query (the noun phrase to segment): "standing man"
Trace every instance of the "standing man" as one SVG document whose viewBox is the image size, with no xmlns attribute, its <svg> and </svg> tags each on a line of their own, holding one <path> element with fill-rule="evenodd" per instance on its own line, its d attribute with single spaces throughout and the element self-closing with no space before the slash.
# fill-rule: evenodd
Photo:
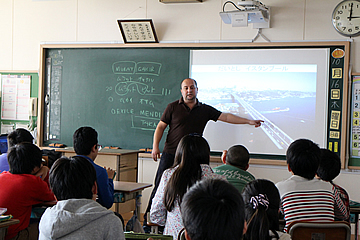
<svg viewBox="0 0 360 240">
<path fill-rule="evenodd" d="M 202 134 L 206 125 L 209 120 L 217 121 L 218 120 L 229 123 L 236 124 L 248 124 L 257 127 L 261 126 L 262 120 L 251 120 L 234 115 L 230 113 L 223 113 L 212 107 L 198 101 L 197 96 L 198 90 L 196 80 L 189 78 L 182 80 L 181 87 L 182 98 L 169 104 L 165 110 L 155 131 L 153 139 L 153 143 L 152 158 L 156 161 L 160 156 L 159 143 L 167 126 L 169 125 L 169 130 L 161 158 L 156 175 L 153 191 L 150 197 L 149 203 L 144 216 L 146 217 L 146 213 L 150 211 L 151 203 L 160 181 L 163 171 L 173 165 L 176 148 L 181 138 L 185 135 L 192 133 Z M 143 224 L 146 225 L 146 218 Z"/>
<path fill-rule="evenodd" d="M 113 205 L 113 198 L 114 192 L 113 179 L 115 171 L 109 168 L 107 169 L 102 167 L 98 165 L 94 162 L 98 154 L 99 149 L 98 140 L 98 134 L 95 129 L 87 126 L 85 127 L 81 127 L 74 132 L 73 139 L 73 146 L 76 154 L 85 158 L 90 161 L 95 168 L 97 177 L 98 198 L 97 201 L 103 206 L 108 209 Z"/>
</svg>

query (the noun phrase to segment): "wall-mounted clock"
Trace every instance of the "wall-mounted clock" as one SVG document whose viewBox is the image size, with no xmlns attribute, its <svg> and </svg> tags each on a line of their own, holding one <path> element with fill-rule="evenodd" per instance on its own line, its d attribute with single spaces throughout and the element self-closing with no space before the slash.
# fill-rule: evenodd
<svg viewBox="0 0 360 240">
<path fill-rule="evenodd" d="M 345 0 L 341 2 L 334 8 L 332 15 L 332 22 L 335 29 L 341 34 L 345 36 L 350 37 L 356 36 L 360 34 L 360 1 L 356 0 Z"/>
</svg>

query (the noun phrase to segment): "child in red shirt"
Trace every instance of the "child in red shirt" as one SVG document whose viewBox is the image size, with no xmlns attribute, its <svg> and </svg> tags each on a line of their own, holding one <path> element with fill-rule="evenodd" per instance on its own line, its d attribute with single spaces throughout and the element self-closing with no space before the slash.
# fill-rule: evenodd
<svg viewBox="0 0 360 240">
<path fill-rule="evenodd" d="M 10 150 L 8 154 L 8 160 L 10 168 L 8 172 L 4 172 L 0 174 L 0 207 L 7 208 L 7 212 L 4 214 L 11 214 L 15 219 L 19 219 L 20 223 L 9 227 L 5 239 L 11 239 L 18 236 L 20 234 L 28 234 L 27 228 L 29 224 L 31 215 L 32 205 L 38 204 L 45 201 L 54 201 L 55 197 L 49 188 L 48 184 L 39 177 L 34 175 L 40 170 L 42 162 L 42 154 L 40 149 L 32 143 L 25 142 L 16 145 L 12 148 Z"/>
</svg>

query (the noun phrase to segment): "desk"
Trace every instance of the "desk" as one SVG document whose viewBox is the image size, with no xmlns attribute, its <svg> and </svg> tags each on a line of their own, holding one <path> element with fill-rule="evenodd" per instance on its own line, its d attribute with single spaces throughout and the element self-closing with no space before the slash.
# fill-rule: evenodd
<svg viewBox="0 0 360 240">
<path fill-rule="evenodd" d="M 9 220 L 8 220 L 0 222 L 0 240 L 3 240 L 5 237 L 7 230 L 8 227 L 12 225 L 14 225 L 19 223 L 21 222 L 17 219 L 11 219 Z"/>
<path fill-rule="evenodd" d="M 37 219 L 39 220 L 47 208 L 56 205 L 57 201 L 47 201 L 49 202 L 44 202 L 34 205 L 33 205 L 30 218 L 33 219 Z"/>
<path fill-rule="evenodd" d="M 138 170 L 138 154 L 141 151 L 136 150 L 114 149 L 106 149 L 102 148 L 98 153 L 98 155 L 94 162 L 100 166 L 104 166 L 109 167 L 115 170 L 117 174 L 114 180 L 121 181 L 137 182 L 138 173 L 137 168 Z M 71 146 L 67 148 L 51 148 L 58 152 L 62 152 L 66 156 L 68 157 L 76 155 L 74 150 Z"/>
<path fill-rule="evenodd" d="M 360 206 L 351 206 L 350 204 L 350 212 L 351 214 L 355 214 L 355 240 L 358 240 L 358 226 L 359 218 L 360 210 Z"/>
<path fill-rule="evenodd" d="M 152 184 L 144 183 L 127 182 L 121 181 L 114 181 L 114 195 L 116 199 L 116 201 L 114 198 L 115 207 L 115 211 L 118 212 L 119 208 L 119 203 L 121 203 L 125 202 L 129 200 L 135 199 L 141 194 L 144 189 L 152 186 Z M 139 217 L 140 211 L 140 204 L 136 204 L 136 211 Z"/>
</svg>

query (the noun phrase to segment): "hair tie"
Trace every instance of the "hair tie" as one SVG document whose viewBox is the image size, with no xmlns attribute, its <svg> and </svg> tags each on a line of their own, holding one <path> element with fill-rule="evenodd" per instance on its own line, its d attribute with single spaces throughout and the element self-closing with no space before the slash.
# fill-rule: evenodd
<svg viewBox="0 0 360 240">
<path fill-rule="evenodd" d="M 269 201 L 266 195 L 264 194 L 259 194 L 258 196 L 254 196 L 250 198 L 250 203 L 253 205 L 253 209 L 257 209 L 259 205 L 263 205 L 266 209 L 267 210 L 269 205 Z"/>
</svg>

